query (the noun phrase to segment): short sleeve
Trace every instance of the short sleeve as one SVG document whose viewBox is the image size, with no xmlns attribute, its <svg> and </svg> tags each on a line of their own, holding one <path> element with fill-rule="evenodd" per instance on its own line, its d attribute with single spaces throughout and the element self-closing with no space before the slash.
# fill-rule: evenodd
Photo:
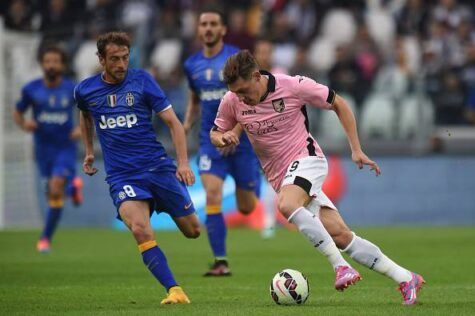
<svg viewBox="0 0 475 316">
<path fill-rule="evenodd" d="M 21 96 L 17 103 L 16 104 L 16 110 L 20 112 L 25 112 L 28 108 L 33 103 L 31 98 L 26 87 L 24 87 L 21 92 Z"/>
<path fill-rule="evenodd" d="M 144 79 L 143 94 L 147 105 L 151 106 L 151 107 L 157 114 L 171 107 L 171 103 L 170 102 L 161 88 L 153 77 L 148 73 L 144 71 Z"/>
<path fill-rule="evenodd" d="M 223 98 L 220 103 L 214 123 L 216 127 L 217 127 L 219 131 L 224 132 L 228 131 L 234 128 L 237 123 L 235 114 L 233 110 L 233 104 L 231 98 L 231 94 L 229 91 Z"/>
<path fill-rule="evenodd" d="M 73 94 L 75 103 L 78 108 L 82 111 L 86 111 L 88 110 L 86 105 L 84 101 L 80 95 L 79 89 L 79 85 L 77 85 L 74 89 L 74 90 Z"/>
<path fill-rule="evenodd" d="M 318 83 L 314 80 L 310 78 L 303 76 L 296 76 L 295 78 L 296 80 L 294 84 L 296 93 L 305 104 L 309 104 L 314 106 L 318 108 L 331 109 L 333 108 L 333 104 L 335 97 L 335 92 L 324 85 Z"/>
<path fill-rule="evenodd" d="M 188 84 L 190 89 L 196 92 L 196 88 L 194 84 L 194 80 L 192 79 L 192 75 L 189 68 L 188 63 L 185 63 L 183 68 L 184 70 L 185 75 L 187 79 Z"/>
</svg>

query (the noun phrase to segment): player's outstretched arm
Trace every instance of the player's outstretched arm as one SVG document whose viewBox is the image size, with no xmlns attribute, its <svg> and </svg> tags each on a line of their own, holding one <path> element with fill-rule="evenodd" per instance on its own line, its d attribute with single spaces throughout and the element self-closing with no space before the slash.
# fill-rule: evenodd
<svg viewBox="0 0 475 316">
<path fill-rule="evenodd" d="M 362 169 L 364 165 L 370 166 L 370 170 L 374 170 L 377 176 L 381 174 L 381 171 L 379 167 L 376 162 L 372 161 L 362 150 L 357 131 L 356 119 L 351 109 L 343 98 L 338 95 L 336 95 L 333 105 L 333 108 L 337 115 L 344 129 L 348 139 L 352 153 L 352 159 L 357 165 L 359 169 Z"/>
<path fill-rule="evenodd" d="M 189 92 L 188 103 L 184 121 L 183 126 L 186 134 L 189 132 L 196 121 L 200 114 L 199 102 L 199 98 L 197 94 L 192 90 L 190 88 Z"/>
<path fill-rule="evenodd" d="M 86 174 L 91 176 L 97 173 L 98 169 L 93 166 L 94 160 L 93 138 L 94 132 L 94 128 L 92 116 L 88 111 L 84 111 L 80 110 L 80 123 L 81 135 L 85 149 L 85 156 L 83 164 L 83 170 Z"/>
<path fill-rule="evenodd" d="M 157 114 L 161 120 L 165 122 L 170 129 L 171 134 L 173 142 L 175 147 L 177 158 L 177 170 L 176 175 L 180 181 L 184 182 L 187 185 L 193 185 L 195 181 L 195 177 L 189 165 L 187 151 L 187 145 L 185 133 L 183 126 L 177 117 L 175 113 L 171 107 Z"/>
</svg>

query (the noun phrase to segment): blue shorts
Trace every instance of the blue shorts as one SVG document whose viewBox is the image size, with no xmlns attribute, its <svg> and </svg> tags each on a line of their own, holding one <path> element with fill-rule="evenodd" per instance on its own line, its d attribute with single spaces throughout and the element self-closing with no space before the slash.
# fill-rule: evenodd
<svg viewBox="0 0 475 316">
<path fill-rule="evenodd" d="M 199 174 L 207 174 L 205 173 L 216 175 L 224 180 L 229 173 L 235 181 L 237 187 L 244 190 L 254 191 L 259 198 L 260 194 L 261 179 L 260 170 L 260 164 L 254 152 L 250 150 L 243 151 L 238 151 L 231 155 L 224 157 L 222 156 L 218 158 L 211 157 L 203 151 L 200 151 L 198 166 L 199 166 Z"/>
<path fill-rule="evenodd" d="M 76 145 L 67 145 L 69 146 L 57 147 L 59 148 L 51 147 L 37 146 L 35 152 L 36 156 L 36 160 L 41 176 L 46 178 L 50 178 L 54 176 L 62 177 L 71 180 L 76 174 Z"/>
<path fill-rule="evenodd" d="M 148 200 L 150 203 L 150 215 L 155 211 L 158 213 L 165 212 L 174 217 L 183 217 L 195 213 L 195 209 L 185 184 L 179 181 L 174 171 L 163 171 L 155 170 L 137 174 L 117 180 L 109 181 L 111 197 L 117 209 L 118 214 L 117 218 L 120 219 L 119 208 L 122 202 L 130 200 Z"/>
</svg>

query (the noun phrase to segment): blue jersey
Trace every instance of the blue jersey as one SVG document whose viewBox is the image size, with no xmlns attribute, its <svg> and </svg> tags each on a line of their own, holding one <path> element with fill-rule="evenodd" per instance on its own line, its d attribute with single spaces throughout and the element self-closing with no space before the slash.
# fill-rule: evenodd
<svg viewBox="0 0 475 316">
<path fill-rule="evenodd" d="M 60 148 L 70 146 L 75 146 L 73 141 L 70 137 L 74 124 L 73 114 L 74 104 L 73 95 L 74 83 L 70 80 L 63 78 L 58 87 L 46 87 L 42 78 L 30 82 L 23 87 L 20 100 L 16 103 L 16 109 L 20 112 L 24 112 L 31 106 L 33 113 L 33 118 L 37 123 L 38 128 L 34 132 L 35 147 L 46 148 Z"/>
<path fill-rule="evenodd" d="M 156 139 L 156 135 L 152 125 L 152 111 L 158 113 L 172 106 L 161 89 L 152 76 L 143 70 L 135 69 L 129 69 L 124 80 L 118 84 L 110 84 L 104 81 L 101 74 L 96 75 L 84 80 L 76 87 L 74 95 L 79 109 L 90 112 L 94 119 L 96 131 L 103 151 L 105 168 L 108 182 L 128 176 L 157 169 L 174 171 L 176 167 L 172 159 L 168 157 L 164 148 Z"/>
<path fill-rule="evenodd" d="M 191 56 L 185 61 L 184 68 L 190 87 L 197 95 L 200 101 L 201 111 L 200 152 L 212 158 L 219 158 L 220 154 L 212 144 L 209 135 L 210 131 L 213 126 L 221 99 L 228 90 L 226 85 L 223 81 L 223 74 L 222 70 L 228 57 L 239 51 L 237 47 L 230 45 L 224 44 L 222 50 L 215 56 L 208 58 L 204 56 L 202 51 Z M 237 151 L 252 151 L 251 145 L 245 133 L 243 133 Z"/>
</svg>

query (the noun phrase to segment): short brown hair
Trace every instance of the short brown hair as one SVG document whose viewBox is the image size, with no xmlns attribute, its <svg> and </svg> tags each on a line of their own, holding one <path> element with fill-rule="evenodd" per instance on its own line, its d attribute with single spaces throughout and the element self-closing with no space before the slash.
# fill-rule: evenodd
<svg viewBox="0 0 475 316">
<path fill-rule="evenodd" d="M 67 56 L 65 51 L 61 46 L 54 44 L 50 43 L 40 48 L 38 52 L 37 59 L 39 63 L 42 63 L 44 56 L 48 53 L 55 53 L 59 55 L 63 64 L 66 64 L 67 60 Z"/>
<path fill-rule="evenodd" d="M 238 80 L 240 77 L 246 80 L 250 79 L 252 73 L 260 68 L 259 67 L 258 64 L 252 54 L 247 50 L 242 50 L 228 57 L 223 70 L 224 83 L 231 84 Z"/>
<path fill-rule="evenodd" d="M 130 49 L 130 38 L 128 34 L 124 32 L 109 32 L 104 34 L 103 34 L 98 38 L 97 43 L 98 55 L 102 57 L 106 57 L 106 46 L 109 44 L 114 44 L 118 46 L 127 46 L 128 49 Z"/>
</svg>

